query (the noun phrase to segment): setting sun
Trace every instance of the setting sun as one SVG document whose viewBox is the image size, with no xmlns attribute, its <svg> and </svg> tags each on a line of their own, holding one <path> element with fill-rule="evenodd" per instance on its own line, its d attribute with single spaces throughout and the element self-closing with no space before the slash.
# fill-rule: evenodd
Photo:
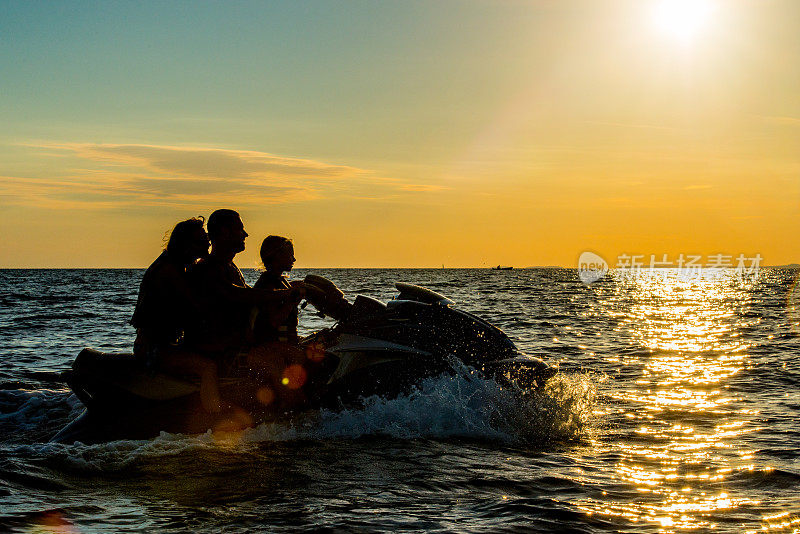
<svg viewBox="0 0 800 534">
<path fill-rule="evenodd" d="M 670 37 L 684 43 L 695 39 L 709 23 L 714 10 L 713 4 L 708 0 L 662 0 L 655 5 L 653 12 L 653 20 L 657 28 Z"/>
</svg>

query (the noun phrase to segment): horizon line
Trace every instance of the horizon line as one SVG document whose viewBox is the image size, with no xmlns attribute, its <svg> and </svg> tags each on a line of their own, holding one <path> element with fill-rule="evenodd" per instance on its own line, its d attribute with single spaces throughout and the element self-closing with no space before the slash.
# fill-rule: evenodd
<svg viewBox="0 0 800 534">
<path fill-rule="evenodd" d="M 311 269 L 328 270 L 345 269 L 378 270 L 386 269 L 405 270 L 472 270 L 476 269 L 497 270 L 494 266 L 466 266 L 444 267 L 426 267 L 374 266 L 370 267 L 354 266 L 323 267 L 311 266 L 293 267 L 293 270 L 307 270 Z M 148 267 L 63 267 L 8 267 L 0 266 L 0 271 L 15 270 L 146 270 Z M 578 266 L 550 265 L 534 265 L 530 266 L 516 267 L 506 270 L 551 269 L 570 269 L 579 270 Z M 800 263 L 786 263 L 788 264 L 766 265 L 760 266 L 760 268 L 791 268 L 800 269 Z M 677 266 L 645 266 L 640 270 L 659 269 L 682 269 Z M 240 270 L 263 270 L 263 267 L 239 267 Z M 706 270 L 720 267 L 705 267 Z M 735 267 L 726 267 L 730 269 L 735 269 Z M 614 267 L 612 270 L 621 270 Z"/>
</svg>

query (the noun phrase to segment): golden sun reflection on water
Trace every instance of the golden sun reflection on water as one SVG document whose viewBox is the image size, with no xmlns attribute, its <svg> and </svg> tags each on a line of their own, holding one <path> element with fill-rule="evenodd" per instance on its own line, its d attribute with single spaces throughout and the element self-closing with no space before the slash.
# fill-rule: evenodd
<svg viewBox="0 0 800 534">
<path fill-rule="evenodd" d="M 796 334 L 800 334 L 800 273 L 796 277 L 791 289 L 789 292 L 787 300 L 787 311 L 790 322 L 790 329 Z"/>
<path fill-rule="evenodd" d="M 581 506 L 588 513 L 648 523 L 664 531 L 713 528 L 722 517 L 741 507 L 760 503 L 728 488 L 732 476 L 753 470 L 770 471 L 769 467 L 755 466 L 752 460 L 754 452 L 742 445 L 742 436 L 760 430 L 755 420 L 759 411 L 743 407 L 741 394 L 734 393 L 729 382 L 748 365 L 748 345 L 741 335 L 742 331 L 758 324 L 759 320 L 744 313 L 751 302 L 752 280 L 742 280 L 722 272 L 688 280 L 682 279 L 677 271 L 662 270 L 633 277 L 616 277 L 616 291 L 606 299 L 607 314 L 617 321 L 617 332 L 626 337 L 634 348 L 633 355 L 625 354 L 613 359 L 639 375 L 621 384 L 610 393 L 612 406 L 616 403 L 620 422 L 619 442 L 612 444 L 616 458 L 613 470 L 622 488 L 635 488 L 637 497 L 611 496 Z"/>
<path fill-rule="evenodd" d="M 739 352 L 747 349 L 735 328 L 745 325 L 737 323 L 738 309 L 749 302 L 753 281 L 739 278 L 729 271 L 705 271 L 703 276 L 693 277 L 682 276 L 678 270 L 663 270 L 653 273 L 643 273 L 634 277 L 617 274 L 619 294 L 615 300 L 627 308 L 614 312 L 621 320 L 620 328 L 628 330 L 632 337 L 644 347 L 664 351 L 696 352 L 711 351 Z"/>
</svg>

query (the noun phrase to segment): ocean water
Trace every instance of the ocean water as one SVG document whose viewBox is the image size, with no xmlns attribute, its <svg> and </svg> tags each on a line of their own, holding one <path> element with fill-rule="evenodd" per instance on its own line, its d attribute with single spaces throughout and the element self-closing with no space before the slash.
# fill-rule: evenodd
<svg viewBox="0 0 800 534">
<path fill-rule="evenodd" d="M 128 324 L 142 270 L 0 270 L 0 532 L 294 532 L 298 531 L 565 532 L 799 532 L 800 526 L 800 291 L 794 292 L 798 271 L 776 267 L 742 280 L 723 272 L 686 280 L 667 268 L 633 278 L 612 274 L 588 287 L 572 269 L 483 270 L 314 270 L 336 282 L 348 294 L 391 299 L 395 280 L 425 285 L 504 329 L 522 351 L 542 357 L 561 369 L 542 394 L 526 395 L 471 376 L 468 368 L 423 382 L 411 393 L 396 399 L 370 398 L 362 409 L 311 414 L 290 423 L 270 423 L 237 434 L 163 435 L 150 441 L 118 441 L 96 446 L 49 444 L 47 440 L 82 409 L 58 376 L 85 345 L 109 352 L 129 352 L 134 334 Z M 308 311 L 300 316 L 305 333 L 328 324 Z M 259 273 L 244 272 L 252 283 Z"/>
</svg>

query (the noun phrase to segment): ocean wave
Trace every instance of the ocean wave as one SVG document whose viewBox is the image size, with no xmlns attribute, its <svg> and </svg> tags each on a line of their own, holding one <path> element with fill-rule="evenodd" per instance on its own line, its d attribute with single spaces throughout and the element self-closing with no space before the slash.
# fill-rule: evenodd
<svg viewBox="0 0 800 534">
<path fill-rule="evenodd" d="M 196 436 L 162 433 L 159 437 L 149 440 L 122 440 L 90 445 L 77 442 L 72 444 L 50 443 L 37 443 L 18 446 L 9 450 L 10 455 L 41 462 L 56 470 L 80 474 L 103 473 L 107 474 L 135 469 L 139 465 L 153 460 L 176 456 L 190 452 L 215 451 L 220 449 L 220 442 L 211 434 Z"/>
<path fill-rule="evenodd" d="M 789 469 L 774 468 L 770 467 L 757 469 L 753 466 L 741 468 L 730 477 L 730 483 L 738 484 L 744 487 L 764 489 L 774 489 L 779 491 L 793 488 L 797 488 L 800 483 L 800 473 Z"/>
<path fill-rule="evenodd" d="M 66 389 L 39 389 L 29 390 L 23 389 L 13 390 L 0 390 L 0 427 L 8 432 L 12 432 L 37 429 L 48 423 L 77 415 L 82 409 L 78 399 Z"/>
<path fill-rule="evenodd" d="M 375 396 L 365 399 L 362 407 L 332 411 L 307 412 L 289 421 L 264 423 L 238 432 L 211 431 L 195 436 L 164 433 L 154 439 L 144 441 L 124 440 L 92 445 L 81 444 L 35 443 L 13 448 L 13 454 L 29 458 L 43 458 L 49 464 L 63 470 L 82 472 L 109 472 L 133 469 L 141 462 L 193 452 L 210 453 L 220 452 L 245 454 L 267 442 L 345 440 L 378 437 L 402 440 L 463 438 L 536 448 L 557 442 L 572 442 L 586 437 L 591 430 L 591 415 L 595 405 L 596 387 L 594 380 L 587 374 L 561 374 L 551 379 L 544 391 L 527 391 L 514 387 L 504 387 L 470 373 L 426 379 L 408 394 L 391 399 Z M 28 416 L 27 421 L 31 423 L 36 419 Z"/>
<path fill-rule="evenodd" d="M 276 423 L 267 423 L 246 431 L 243 440 L 251 442 L 299 439 L 354 439 L 370 436 L 382 436 L 400 439 L 427 439 L 470 438 L 531 446 L 540 446 L 557 441 L 577 440 L 586 435 L 597 389 L 589 375 L 558 375 L 549 381 L 546 389 L 540 392 L 501 386 L 496 382 L 463 372 L 453 376 L 445 375 L 423 381 L 409 393 L 391 399 L 375 396 L 365 399 L 362 407 L 337 411 L 323 410 L 318 414 L 287 428 Z"/>
</svg>

